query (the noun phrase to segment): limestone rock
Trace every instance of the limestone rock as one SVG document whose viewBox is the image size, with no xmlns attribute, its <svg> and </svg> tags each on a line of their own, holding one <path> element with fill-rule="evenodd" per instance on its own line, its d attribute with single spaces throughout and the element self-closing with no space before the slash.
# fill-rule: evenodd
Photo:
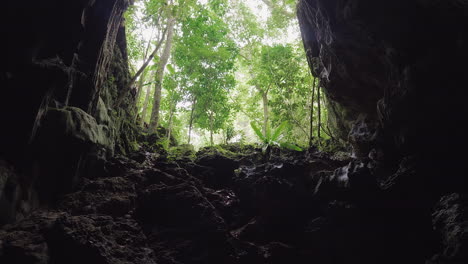
<svg viewBox="0 0 468 264">
<path fill-rule="evenodd" d="M 468 261 L 468 206 L 466 197 L 458 193 L 454 193 L 442 197 L 436 207 L 433 214 L 433 223 L 435 230 L 439 231 L 443 247 L 442 252 L 434 256 L 428 263 L 435 264 L 439 264 L 464 263 Z"/>
<path fill-rule="evenodd" d="M 112 132 L 113 134 L 112 128 L 105 125 L 98 124 L 95 118 L 78 108 L 74 107 L 67 107 L 63 109 L 48 109 L 41 127 L 48 132 L 42 132 L 43 134 L 47 133 L 48 136 L 63 136 L 64 140 L 74 141 L 75 140 L 84 144 L 96 144 L 112 151 L 113 151 L 114 147 L 112 139 L 113 137 Z M 58 133 L 64 133 L 62 134 L 57 134 Z"/>
</svg>

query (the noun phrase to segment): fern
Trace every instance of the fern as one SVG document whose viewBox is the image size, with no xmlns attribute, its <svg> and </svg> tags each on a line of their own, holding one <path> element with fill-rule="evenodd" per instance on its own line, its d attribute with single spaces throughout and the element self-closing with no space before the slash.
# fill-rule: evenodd
<svg viewBox="0 0 468 264">
<path fill-rule="evenodd" d="M 268 149 L 269 149 L 274 145 L 293 150 L 297 151 L 301 151 L 303 150 L 299 147 L 293 144 L 285 142 L 280 142 L 283 137 L 283 133 L 287 125 L 287 122 L 284 122 L 279 125 L 272 133 L 268 126 L 267 125 L 266 131 L 266 135 L 263 134 L 261 130 L 256 124 L 253 120 L 250 124 L 255 133 L 262 142 L 262 149 L 263 153 L 266 153 Z"/>
<path fill-rule="evenodd" d="M 283 131 L 285 128 L 287 124 L 286 122 L 282 122 L 275 130 L 272 136 L 271 135 L 271 140 L 273 141 L 277 141 L 281 139 L 280 136 L 282 136 Z"/>
<path fill-rule="evenodd" d="M 302 148 L 299 147 L 293 144 L 289 143 L 281 143 L 281 147 L 297 151 L 302 151 Z"/>
<path fill-rule="evenodd" d="M 263 134 L 258 126 L 252 121 L 251 123 L 250 121 L 250 124 L 256 134 L 261 140 L 262 141 L 265 143 L 268 141 L 266 137 Z"/>
</svg>

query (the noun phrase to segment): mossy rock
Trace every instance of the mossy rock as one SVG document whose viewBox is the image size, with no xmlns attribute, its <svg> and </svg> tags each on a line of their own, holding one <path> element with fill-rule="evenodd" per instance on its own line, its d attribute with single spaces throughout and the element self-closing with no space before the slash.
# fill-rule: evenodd
<svg viewBox="0 0 468 264">
<path fill-rule="evenodd" d="M 44 131 L 40 134 L 44 135 L 49 134 L 49 139 L 52 140 L 62 139 L 64 144 L 68 142 L 80 142 L 92 145 L 98 145 L 109 150 L 113 153 L 114 149 L 114 128 L 104 125 L 98 123 L 95 118 L 88 114 L 80 108 L 72 107 L 67 107 L 62 109 L 54 108 L 49 108 L 46 113 L 40 129 Z"/>
<path fill-rule="evenodd" d="M 236 153 L 230 151 L 225 149 L 221 146 L 219 145 L 215 145 L 217 146 L 210 146 L 202 148 L 196 153 L 197 158 L 200 158 L 204 156 L 210 156 L 217 155 L 224 156 L 230 158 L 235 158 L 237 157 Z"/>
<path fill-rule="evenodd" d="M 142 133 L 142 136 L 139 137 L 139 141 L 143 144 L 150 146 L 155 145 L 160 145 L 167 146 L 167 141 L 166 143 L 167 137 L 167 129 L 163 127 L 159 126 L 156 132 L 157 133 L 149 133 L 151 134 L 146 133 Z M 177 141 L 173 135 L 171 135 L 169 144 L 168 146 L 170 147 L 177 146 L 178 142 Z"/>
<path fill-rule="evenodd" d="M 168 157 L 175 160 L 187 158 L 193 161 L 196 158 L 194 146 L 190 144 L 183 144 L 178 146 L 172 147 L 168 150 L 169 155 Z"/>
<path fill-rule="evenodd" d="M 111 123 L 111 119 L 108 113 L 108 110 L 106 105 L 101 97 L 99 97 L 97 109 L 96 120 L 98 123 L 109 126 Z"/>
<path fill-rule="evenodd" d="M 217 147 L 219 147 L 230 152 L 238 154 L 251 154 L 260 149 L 256 146 L 251 144 L 233 143 L 229 143 L 231 144 L 222 144 Z"/>
</svg>

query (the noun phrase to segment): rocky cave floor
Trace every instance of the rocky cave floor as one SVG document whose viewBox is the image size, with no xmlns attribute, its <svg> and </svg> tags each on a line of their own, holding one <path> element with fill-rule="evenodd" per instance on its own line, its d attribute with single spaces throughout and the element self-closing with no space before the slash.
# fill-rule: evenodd
<svg viewBox="0 0 468 264">
<path fill-rule="evenodd" d="M 157 263 L 161 264 L 200 263 L 289 263 L 426 263 L 462 263 L 466 256 L 466 201 L 462 195 L 454 193 L 443 197 L 435 204 L 424 207 L 418 198 L 410 160 L 402 163 L 395 173 L 385 173 L 377 161 L 369 158 L 353 159 L 311 150 L 306 152 L 274 151 L 271 159 L 265 163 L 260 151 L 251 147 L 232 146 L 231 150 L 220 151 L 215 148 L 206 148 L 191 157 L 187 154 L 172 159 L 164 154 L 151 153 L 144 148 L 128 156 L 118 156 L 106 162 L 101 172 L 83 179 L 75 191 L 64 196 L 54 208 L 41 209 L 17 223 L 4 226 L 0 231 L 0 263 L 81 263 Z M 380 179 L 374 175 L 389 175 Z"/>
</svg>

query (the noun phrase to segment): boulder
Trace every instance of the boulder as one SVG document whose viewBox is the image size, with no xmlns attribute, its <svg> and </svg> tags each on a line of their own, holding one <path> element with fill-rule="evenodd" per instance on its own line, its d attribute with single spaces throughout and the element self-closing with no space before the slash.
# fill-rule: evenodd
<svg viewBox="0 0 468 264">
<path fill-rule="evenodd" d="M 234 176 L 234 170 L 239 167 L 239 161 L 225 153 L 223 153 L 215 147 L 207 147 L 197 152 L 197 157 L 195 161 L 195 166 L 193 166 L 193 170 L 194 176 L 198 178 L 203 181 L 206 186 L 211 188 L 218 189 L 222 189 L 230 185 Z"/>
<path fill-rule="evenodd" d="M 26 216 L 39 204 L 36 192 L 35 193 L 33 182 L 29 181 L 16 171 L 13 168 L 9 163 L 0 159 L 0 226 L 9 223 L 20 220 Z"/>
<path fill-rule="evenodd" d="M 42 212 L 33 214 L 29 219 L 7 227 L 5 232 L 0 232 L 0 262 L 6 264 L 21 263 L 30 264 L 67 263 L 75 264 L 82 263 L 110 263 L 128 264 L 135 263 L 154 264 L 154 252 L 147 247 L 144 235 L 136 222 L 126 218 L 114 218 L 107 216 L 90 215 L 74 216 L 65 213 L 49 212 Z"/>
<path fill-rule="evenodd" d="M 163 184 L 150 186 L 140 194 L 138 198 L 137 215 L 146 225 L 153 225 L 158 224 L 163 226 L 172 227 L 184 226 L 184 228 L 192 228 L 198 232 L 204 232 L 213 234 L 226 232 L 225 222 L 219 215 L 215 208 L 196 187 L 187 183 L 183 183 L 173 186 L 168 186 Z"/>
<path fill-rule="evenodd" d="M 97 213 L 98 214 L 104 214 L 116 217 L 122 217 L 129 213 L 135 206 L 136 197 L 135 184 L 131 182 L 126 178 L 120 177 L 114 177 L 110 178 L 102 178 L 90 181 L 83 186 L 80 191 L 66 195 L 60 204 L 60 208 L 64 211 L 69 212 L 74 215 L 89 214 Z"/>
<path fill-rule="evenodd" d="M 60 143 L 66 145 L 62 146 L 65 148 L 77 142 L 84 145 L 96 145 L 110 151 L 109 155 L 112 155 L 114 147 L 113 136 L 113 131 L 112 127 L 98 123 L 95 118 L 79 108 L 73 107 L 67 107 L 63 109 L 53 108 L 49 108 L 46 113 L 44 119 L 41 124 L 41 129 L 40 133 L 42 137 L 49 137 L 49 139 L 62 140 Z M 52 142 L 43 142 L 46 144 Z"/>
<path fill-rule="evenodd" d="M 453 193 L 442 197 L 435 207 L 433 215 L 433 223 L 434 229 L 440 234 L 441 248 L 441 252 L 433 256 L 431 260 L 426 263 L 431 264 L 447 264 L 464 263 L 468 262 L 468 201 L 465 195 L 457 193 Z"/>
</svg>

